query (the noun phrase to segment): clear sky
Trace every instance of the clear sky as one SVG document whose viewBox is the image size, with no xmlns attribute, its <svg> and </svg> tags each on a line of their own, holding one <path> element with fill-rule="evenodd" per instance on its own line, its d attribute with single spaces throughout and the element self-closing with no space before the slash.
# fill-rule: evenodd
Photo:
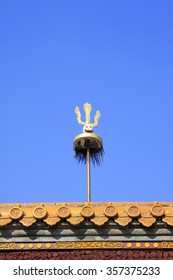
<svg viewBox="0 0 173 280">
<path fill-rule="evenodd" d="M 88 101 L 93 105 L 92 118 L 98 109 L 101 113 L 99 125 L 95 132 L 103 138 L 105 152 L 104 163 L 99 167 L 92 167 L 92 201 L 173 201 L 173 1 L 150 0 L 113 1 L 90 0 L 86 1 L 68 0 L 63 1 L 23 0 L 10 1 L 0 0 L 0 134 L 0 203 L 15 202 L 55 202 L 86 201 L 86 167 L 75 162 L 73 148 L 73 138 L 82 132 L 82 126 L 78 125 L 74 109 L 78 104 L 84 119 L 83 104 Z"/>
</svg>

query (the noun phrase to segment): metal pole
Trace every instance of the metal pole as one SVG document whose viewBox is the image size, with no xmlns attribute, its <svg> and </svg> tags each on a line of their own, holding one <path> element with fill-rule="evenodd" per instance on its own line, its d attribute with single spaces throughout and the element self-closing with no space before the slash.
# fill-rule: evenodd
<svg viewBox="0 0 173 280">
<path fill-rule="evenodd" d="M 90 148 L 87 148 L 87 194 L 88 202 L 92 201 L 91 200 L 91 192 L 90 185 L 91 181 L 90 176 Z"/>
</svg>

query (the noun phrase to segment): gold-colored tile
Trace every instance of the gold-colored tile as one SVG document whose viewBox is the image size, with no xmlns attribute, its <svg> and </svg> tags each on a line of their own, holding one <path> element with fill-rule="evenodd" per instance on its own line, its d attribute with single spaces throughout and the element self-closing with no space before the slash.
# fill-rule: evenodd
<svg viewBox="0 0 173 280">
<path fill-rule="evenodd" d="M 33 244 L 31 242 L 29 245 L 28 243 L 28 248 L 32 249 L 33 248 Z"/>
<path fill-rule="evenodd" d="M 44 246 L 48 249 L 52 246 L 50 245 L 52 244 L 48 243 Z"/>
<path fill-rule="evenodd" d="M 42 244 L 40 243 L 38 243 L 37 246 L 38 249 L 42 248 Z"/>
<path fill-rule="evenodd" d="M 20 245 L 19 243 L 19 248 L 24 249 L 25 248 L 25 244 L 21 243 Z"/>
<path fill-rule="evenodd" d="M 132 247 L 132 243 L 127 243 L 127 248 L 131 248 Z"/>
<path fill-rule="evenodd" d="M 141 243 L 137 242 L 136 245 L 137 248 L 140 248 L 141 247 Z"/>
<path fill-rule="evenodd" d="M 159 245 L 156 241 L 153 245 L 154 248 L 158 248 Z"/>
</svg>

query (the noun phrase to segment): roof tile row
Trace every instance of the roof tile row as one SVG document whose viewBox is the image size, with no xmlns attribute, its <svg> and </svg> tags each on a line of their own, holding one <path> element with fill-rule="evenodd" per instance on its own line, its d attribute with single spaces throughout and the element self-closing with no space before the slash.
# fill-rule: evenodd
<svg viewBox="0 0 173 280">
<path fill-rule="evenodd" d="M 120 226 L 124 227 L 130 224 L 135 218 L 139 223 L 145 227 L 150 227 L 155 224 L 158 220 L 162 220 L 166 225 L 173 226 L 173 202 L 162 203 L 164 202 L 151 202 L 147 203 L 143 202 L 123 202 L 125 203 L 117 202 L 111 202 L 105 203 L 93 202 L 91 203 L 65 203 L 23 204 L 0 204 L 0 227 L 4 227 L 11 223 L 15 221 L 19 221 L 24 227 L 29 227 L 41 220 L 49 226 L 53 226 L 59 223 L 60 221 L 65 220 L 72 225 L 76 226 L 83 222 L 84 220 L 88 219 L 97 226 L 102 226 L 111 219 L 113 221 Z"/>
</svg>

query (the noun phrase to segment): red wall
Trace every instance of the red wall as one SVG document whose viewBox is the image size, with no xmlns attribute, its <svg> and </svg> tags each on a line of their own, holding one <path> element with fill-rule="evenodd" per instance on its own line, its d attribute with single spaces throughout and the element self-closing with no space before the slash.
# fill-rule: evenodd
<svg viewBox="0 0 173 280">
<path fill-rule="evenodd" d="M 87 260 L 95 259 L 99 260 L 100 259 L 121 260 L 125 259 L 133 260 L 131 259 L 141 260 L 139 259 L 147 260 L 151 259 L 155 260 L 160 259 L 168 259 L 173 260 L 173 250 L 146 249 L 144 250 L 115 250 L 117 251 L 111 250 L 102 249 L 98 250 L 95 249 L 91 250 L 68 250 L 70 251 L 64 250 L 36 250 L 30 251 L 32 250 L 18 251 L 20 250 L 14 251 L 0 251 L 0 259 L 2 260 L 6 259 L 10 260 L 17 259 L 17 260 L 35 259 L 39 260 L 40 259 L 45 260 L 43 259 L 62 260 L 76 260 L 74 259 L 82 260 L 89 259 Z"/>
</svg>

